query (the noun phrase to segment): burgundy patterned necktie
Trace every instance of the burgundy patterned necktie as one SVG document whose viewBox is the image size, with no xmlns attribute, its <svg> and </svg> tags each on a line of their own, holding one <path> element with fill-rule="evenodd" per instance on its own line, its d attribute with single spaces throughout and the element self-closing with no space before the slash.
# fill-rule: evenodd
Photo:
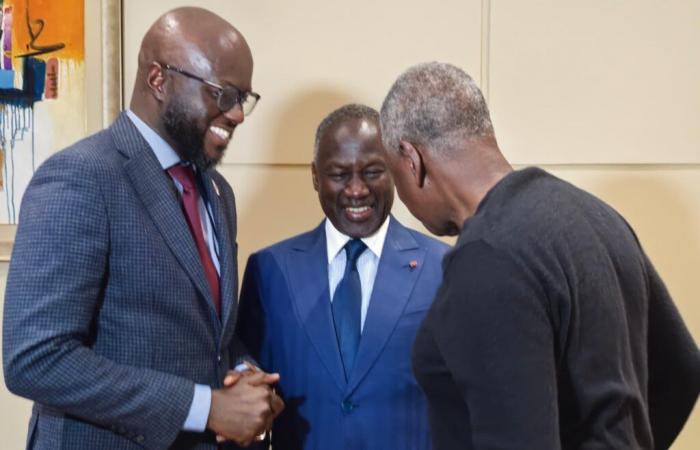
<svg viewBox="0 0 700 450">
<path fill-rule="evenodd" d="M 194 172 L 191 166 L 187 165 L 177 165 L 167 169 L 168 174 L 180 183 L 183 187 L 182 200 L 182 205 L 189 228 L 194 239 L 197 250 L 203 266 L 206 277 L 213 295 L 214 305 L 218 314 L 220 314 L 221 305 L 220 298 L 220 283 L 219 276 L 210 254 L 204 236 L 199 211 L 198 204 L 199 196 Z"/>
</svg>

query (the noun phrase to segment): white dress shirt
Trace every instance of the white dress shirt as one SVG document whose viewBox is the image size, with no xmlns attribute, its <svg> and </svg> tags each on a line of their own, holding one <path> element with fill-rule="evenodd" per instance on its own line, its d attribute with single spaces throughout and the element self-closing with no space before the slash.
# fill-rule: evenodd
<svg viewBox="0 0 700 450">
<path fill-rule="evenodd" d="M 379 263 L 389 225 L 389 216 L 373 235 L 361 239 L 368 247 L 357 260 L 357 268 L 360 279 L 362 295 L 361 306 L 361 331 L 364 327 L 364 324 L 369 305 Z M 326 219 L 325 226 L 327 249 L 330 298 L 331 303 L 336 288 L 343 276 L 347 257 L 344 246 L 351 238 L 337 230 L 328 218 Z"/>
</svg>

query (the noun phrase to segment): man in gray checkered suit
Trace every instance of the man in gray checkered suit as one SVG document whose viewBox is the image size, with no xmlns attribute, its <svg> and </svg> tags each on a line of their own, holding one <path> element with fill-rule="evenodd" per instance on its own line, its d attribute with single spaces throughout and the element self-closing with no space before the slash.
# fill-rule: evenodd
<svg viewBox="0 0 700 450">
<path fill-rule="evenodd" d="M 198 8 L 179 8 L 164 15 L 146 32 L 139 55 L 137 78 L 130 107 L 110 128 L 81 141 L 51 157 L 37 170 L 24 196 L 6 291 L 3 330 L 3 362 L 7 387 L 14 393 L 35 400 L 26 447 L 37 449 L 214 449 L 227 439 L 245 445 L 270 426 L 283 405 L 270 386 L 279 378 L 251 367 L 247 376 L 236 375 L 223 387 L 224 378 L 244 354 L 235 335 L 237 280 L 236 212 L 232 188 L 213 168 L 221 158 L 235 128 L 250 113 L 260 97 L 251 90 L 253 60 L 244 37 L 220 16 Z"/>
</svg>

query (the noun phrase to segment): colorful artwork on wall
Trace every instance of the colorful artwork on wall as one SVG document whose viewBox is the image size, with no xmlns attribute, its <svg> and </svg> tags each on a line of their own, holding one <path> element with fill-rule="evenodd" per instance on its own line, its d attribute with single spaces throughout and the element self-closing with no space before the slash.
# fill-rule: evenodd
<svg viewBox="0 0 700 450">
<path fill-rule="evenodd" d="M 36 168 L 50 155 L 83 137 L 86 133 L 85 51 L 84 24 L 84 0 L 0 0 L 1 26 L 0 43 L 2 50 L 0 61 L 0 157 L 2 161 L 0 203 L 0 223 L 17 223 L 21 198 Z"/>
</svg>

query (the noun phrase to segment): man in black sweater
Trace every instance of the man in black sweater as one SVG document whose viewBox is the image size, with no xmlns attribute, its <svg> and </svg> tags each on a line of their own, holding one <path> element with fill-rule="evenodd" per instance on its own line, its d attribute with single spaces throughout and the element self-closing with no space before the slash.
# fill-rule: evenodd
<svg viewBox="0 0 700 450">
<path fill-rule="evenodd" d="M 398 78 L 385 99 L 381 113 L 382 135 L 399 195 L 411 212 L 436 234 L 460 235 L 454 250 L 444 259 L 444 282 L 417 336 L 412 357 L 415 373 L 427 395 L 435 449 L 667 449 L 685 422 L 700 392 L 700 354 L 662 282 L 627 222 L 605 202 L 535 167 L 514 172 L 498 148 L 486 103 L 474 81 L 462 70 L 447 64 L 432 63 L 414 66 Z"/>
</svg>

